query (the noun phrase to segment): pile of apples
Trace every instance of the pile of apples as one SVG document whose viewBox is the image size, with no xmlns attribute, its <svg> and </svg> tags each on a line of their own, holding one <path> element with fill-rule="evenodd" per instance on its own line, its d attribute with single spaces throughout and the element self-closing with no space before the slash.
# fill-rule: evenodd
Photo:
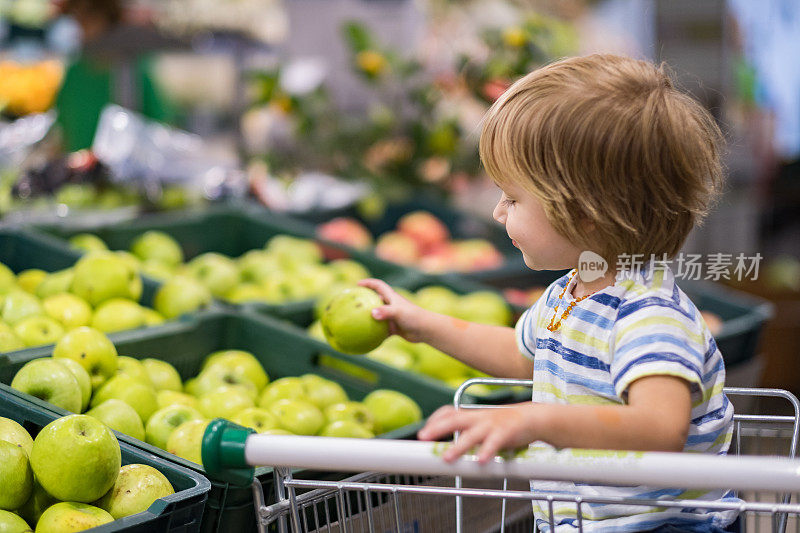
<svg viewBox="0 0 800 533">
<path fill-rule="evenodd" d="M 384 260 L 404 265 L 413 266 L 427 272 L 436 273 L 451 271 L 470 272 L 496 268 L 503 264 L 503 256 L 491 243 L 484 239 L 453 240 L 445 224 L 435 216 L 426 211 L 414 211 L 403 216 L 398 222 L 395 230 L 381 235 L 374 244 L 376 255 Z M 318 229 L 318 236 L 329 241 L 336 242 L 358 249 L 369 249 L 373 244 L 372 235 L 361 223 L 352 218 L 340 217 L 321 225 Z"/>
<path fill-rule="evenodd" d="M 224 418 L 262 432 L 290 434 L 369 438 L 421 420 L 421 410 L 413 400 L 398 392 L 389 390 L 374 390 L 361 403 L 351 401 L 338 383 L 310 374 L 299 377 L 285 377 L 271 382 L 259 361 L 249 351 L 227 350 L 212 353 L 205 358 L 199 374 L 183 383 L 177 370 L 167 362 L 151 358 L 142 360 L 118 355 L 113 344 L 102 332 L 83 326 L 67 334 L 56 345 L 52 357 L 32 360 L 19 369 L 11 384 L 12 388 L 39 398 L 73 413 L 84 412 L 120 432 L 151 444 L 201 465 L 200 445 L 205 428 L 212 418 Z"/>
<path fill-rule="evenodd" d="M 156 305 L 158 310 L 150 309 L 137 303 L 142 293 L 142 280 L 124 256 L 109 252 L 93 252 L 81 258 L 73 267 L 50 273 L 37 269 L 24 270 L 17 275 L 0 262 L 0 352 L 4 352 L 54 343 L 70 331 L 82 326 L 90 326 L 105 332 L 112 332 L 159 324 L 165 321 L 165 315 L 171 315 L 168 294 L 161 295 L 162 305 Z"/>
<path fill-rule="evenodd" d="M 487 376 L 425 343 L 413 343 L 393 334 L 376 348 L 363 355 L 368 358 L 398 369 L 423 374 L 456 388 L 469 378 Z M 412 302 L 428 310 L 472 322 L 502 326 L 510 326 L 513 317 L 511 309 L 500 295 L 490 291 L 478 291 L 464 295 L 460 295 L 443 286 L 434 285 L 419 289 L 415 294 L 401 288 L 393 289 Z M 328 343 L 320 318 L 324 316 L 329 300 L 339 294 L 335 292 L 319 301 L 315 309 L 316 320 L 308 328 L 309 336 Z M 337 360 L 326 359 L 326 364 L 348 373 L 363 374 L 364 370 Z M 469 389 L 472 394 L 488 394 L 491 390 L 478 384 Z"/>
<path fill-rule="evenodd" d="M 164 305 L 189 291 L 204 293 L 196 298 L 198 307 L 214 297 L 234 303 L 259 302 L 274 304 L 315 299 L 335 285 L 350 284 L 370 276 L 369 271 L 356 261 L 341 258 L 325 264 L 322 249 L 312 240 L 277 234 L 268 241 L 264 248 L 248 251 L 237 259 L 211 252 L 202 254 L 184 263 L 184 255 L 179 243 L 168 234 L 158 231 L 148 231 L 139 236 L 132 242 L 129 255 L 138 259 L 137 271 L 158 280 L 166 281 L 165 286 L 176 287 L 165 300 Z M 106 249 L 105 243 L 93 234 L 79 234 L 70 239 L 71 245 L 84 250 Z"/>
<path fill-rule="evenodd" d="M 34 439 L 21 425 L 12 419 L 0 417 L 0 532 L 31 532 L 33 527 L 39 533 L 66 533 L 93 528 L 146 510 L 157 499 L 174 494 L 174 489 L 168 479 L 158 470 L 148 465 L 140 464 L 121 465 L 121 450 L 115 435 L 104 424 L 90 416 L 75 414 L 56 419 L 44 427 Z"/>
</svg>

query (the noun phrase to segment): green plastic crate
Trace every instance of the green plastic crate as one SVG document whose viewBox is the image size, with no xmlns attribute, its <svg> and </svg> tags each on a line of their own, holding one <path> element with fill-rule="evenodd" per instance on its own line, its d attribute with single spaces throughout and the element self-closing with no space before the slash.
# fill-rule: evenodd
<svg viewBox="0 0 800 533">
<path fill-rule="evenodd" d="M 122 332 L 113 339 L 119 354 L 139 358 L 155 357 L 169 362 L 175 366 L 184 380 L 198 374 L 204 357 L 214 351 L 225 349 L 240 349 L 252 352 L 263 365 L 271 379 L 315 373 L 339 382 L 352 399 L 359 400 L 376 388 L 394 389 L 409 395 L 419 404 L 426 418 L 440 406 L 452 403 L 452 390 L 435 387 L 410 379 L 407 374 L 370 361 L 341 354 L 310 339 L 294 327 L 267 316 L 253 315 L 220 310 L 189 315 L 181 321 L 168 323 L 158 328 Z M 255 529 L 253 493 L 250 486 L 214 478 L 202 526 L 203 532 L 251 531 Z M 317 365 L 320 353 L 361 365 L 375 377 L 375 381 L 366 381 Z M 13 353 L 0 356 L 0 383 L 9 384 L 15 374 L 31 357 Z M 149 453 L 204 474 L 202 467 L 123 434 L 121 440 L 137 446 Z M 256 468 L 256 476 L 265 488 L 265 494 L 274 489 L 272 468 Z M 422 422 L 379 436 L 383 438 L 413 438 Z M 31 402 L 61 414 L 66 412 L 35 398 L 25 395 Z"/>
<path fill-rule="evenodd" d="M 187 260 L 207 252 L 214 252 L 233 257 L 237 257 L 250 250 L 262 248 L 271 237 L 282 234 L 311 239 L 315 238 L 314 227 L 304 222 L 245 205 L 240 206 L 218 205 L 207 209 L 145 216 L 126 223 L 91 226 L 39 226 L 39 229 L 62 239 L 68 239 L 78 233 L 88 232 L 97 235 L 113 250 L 128 250 L 134 239 L 145 231 L 154 230 L 162 231 L 172 236 L 180 243 Z M 286 319 L 297 320 L 310 316 L 313 308 L 313 299 L 282 304 L 248 303 L 239 305 L 224 303 L 227 307 L 269 314 Z M 327 241 L 324 245 L 336 248 L 362 264 L 375 276 L 391 280 L 406 273 L 406 268 L 379 259 L 370 254 L 350 249 Z"/>
<path fill-rule="evenodd" d="M 144 512 L 120 519 L 91 530 L 100 533 L 116 532 L 135 533 L 191 533 L 199 531 L 211 483 L 203 476 L 197 472 L 177 465 L 169 461 L 146 452 L 128 443 L 117 433 L 120 444 L 123 465 L 136 463 L 152 466 L 164 474 L 173 486 L 175 493 L 171 495 L 157 500 Z M 41 428 L 61 416 L 28 400 L 29 396 L 20 393 L 0 383 L 0 416 L 12 419 L 21 424 L 34 438 Z"/>
</svg>

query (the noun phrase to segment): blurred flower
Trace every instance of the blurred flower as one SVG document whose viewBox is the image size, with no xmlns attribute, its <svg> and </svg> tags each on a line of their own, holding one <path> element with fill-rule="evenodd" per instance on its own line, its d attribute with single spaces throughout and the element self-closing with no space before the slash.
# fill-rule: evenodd
<svg viewBox="0 0 800 533">
<path fill-rule="evenodd" d="M 511 85 L 508 80 L 495 78 L 484 84 L 481 90 L 482 94 L 491 102 L 496 101 Z"/>
<path fill-rule="evenodd" d="M 449 160 L 443 157 L 430 157 L 423 161 L 420 167 L 420 174 L 423 180 L 429 183 L 437 183 L 442 181 L 449 176 L 451 165 Z"/>
<path fill-rule="evenodd" d="M 304 58 L 295 60 L 283 67 L 280 77 L 280 86 L 286 93 L 295 96 L 302 96 L 310 93 L 319 88 L 325 79 L 327 72 L 327 67 L 325 62 L 318 58 Z"/>
<path fill-rule="evenodd" d="M 372 77 L 378 77 L 387 69 L 387 59 L 381 54 L 373 50 L 365 50 L 360 52 L 356 56 L 356 63 L 363 72 Z"/>
<path fill-rule="evenodd" d="M 510 47 L 517 48 L 524 46 L 527 42 L 527 34 L 523 29 L 517 26 L 505 28 L 502 34 L 502 37 L 505 44 Z"/>
</svg>

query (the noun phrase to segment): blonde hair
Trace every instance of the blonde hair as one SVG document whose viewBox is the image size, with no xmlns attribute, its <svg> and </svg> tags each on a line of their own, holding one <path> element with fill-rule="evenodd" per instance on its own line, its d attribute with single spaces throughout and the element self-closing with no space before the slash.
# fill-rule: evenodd
<svg viewBox="0 0 800 533">
<path fill-rule="evenodd" d="M 480 156 L 488 173 L 500 187 L 513 182 L 536 196 L 543 204 L 546 216 L 555 229 L 572 243 L 593 250 L 613 264 L 621 254 L 677 255 L 691 229 L 702 221 L 722 184 L 720 153 L 723 137 L 712 116 L 694 99 L 675 88 L 664 66 L 614 55 L 593 55 L 565 59 L 545 66 L 516 81 L 492 106 L 485 117 L 480 142 Z"/>
</svg>

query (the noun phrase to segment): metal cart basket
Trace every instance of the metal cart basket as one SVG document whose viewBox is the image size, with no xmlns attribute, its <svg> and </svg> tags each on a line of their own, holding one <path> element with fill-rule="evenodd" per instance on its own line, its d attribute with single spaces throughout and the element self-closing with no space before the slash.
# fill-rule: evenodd
<svg viewBox="0 0 800 533">
<path fill-rule="evenodd" d="M 570 504 L 575 511 L 577 531 L 583 531 L 586 507 L 593 504 L 623 504 L 647 509 L 699 509 L 737 512 L 739 517 L 730 531 L 800 531 L 800 505 L 791 501 L 800 491 L 800 460 L 795 459 L 800 425 L 800 403 L 794 395 L 784 390 L 728 388 L 724 391 L 736 407 L 733 442 L 728 456 L 680 453 L 625 452 L 601 450 L 526 451 L 505 454 L 482 466 L 470 455 L 448 465 L 439 456 L 447 443 L 259 435 L 220 420 L 210 424 L 203 442 L 203 462 L 207 469 L 222 471 L 263 464 L 275 466 L 277 501 L 267 505 L 259 482 L 253 484 L 259 530 L 285 532 L 458 532 L 495 533 L 535 531 L 531 502 L 537 502 L 550 518 L 555 507 Z M 528 484 L 531 479 L 581 482 L 602 485 L 643 485 L 656 488 L 736 490 L 737 501 L 716 501 L 685 499 L 625 499 L 611 496 L 581 497 L 531 491 Z M 464 390 L 475 384 L 530 386 L 530 380 L 480 378 L 467 381 L 455 393 L 454 404 L 461 409 L 504 407 L 461 403 Z M 298 479 L 292 475 L 292 467 L 362 473 L 336 481 Z M 541 530 L 554 531 L 553 518 Z M 787 414 L 761 414 L 765 409 Z"/>
</svg>

